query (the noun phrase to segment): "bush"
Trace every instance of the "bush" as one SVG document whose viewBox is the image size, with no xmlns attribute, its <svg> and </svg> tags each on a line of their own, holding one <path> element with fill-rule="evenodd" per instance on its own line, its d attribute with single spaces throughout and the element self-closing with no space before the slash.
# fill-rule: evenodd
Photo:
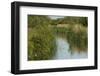
<svg viewBox="0 0 100 76">
<path fill-rule="evenodd" d="M 41 26 L 37 27 L 32 29 L 33 28 L 29 28 L 28 37 L 29 37 L 28 40 L 29 38 L 28 43 L 28 60 L 44 60 L 52 58 L 52 57 L 54 54 L 56 50 L 56 46 L 55 37 L 52 31 L 52 29 L 51 29 L 46 26 Z"/>
</svg>

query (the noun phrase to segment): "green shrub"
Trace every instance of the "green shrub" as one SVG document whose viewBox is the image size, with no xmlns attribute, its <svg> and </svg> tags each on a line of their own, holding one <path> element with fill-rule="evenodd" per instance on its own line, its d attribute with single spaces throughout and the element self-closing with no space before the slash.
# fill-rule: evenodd
<svg viewBox="0 0 100 76">
<path fill-rule="evenodd" d="M 28 37 L 29 41 L 28 39 L 28 60 L 42 60 L 51 59 L 54 54 L 56 50 L 56 46 L 55 37 L 52 31 L 52 29 L 51 29 L 46 26 L 38 26 L 40 27 L 32 28 L 34 29 L 29 28 Z"/>
</svg>

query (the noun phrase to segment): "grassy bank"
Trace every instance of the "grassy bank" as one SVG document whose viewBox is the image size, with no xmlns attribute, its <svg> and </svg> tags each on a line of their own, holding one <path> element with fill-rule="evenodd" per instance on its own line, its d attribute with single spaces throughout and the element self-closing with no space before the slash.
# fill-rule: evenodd
<svg viewBox="0 0 100 76">
<path fill-rule="evenodd" d="M 28 60 L 44 60 L 52 58 L 52 57 L 54 54 L 56 49 L 56 45 L 55 38 L 53 34 L 52 29 L 49 28 L 49 29 L 46 27 L 39 27 L 35 28 L 31 28 L 33 29 L 29 28 L 28 35 Z"/>
<path fill-rule="evenodd" d="M 55 53 L 56 50 L 56 46 L 55 37 L 51 28 L 48 27 L 50 21 L 48 17 L 44 16 L 39 16 L 29 15 L 28 18 L 28 60 L 47 60 L 52 58 Z"/>
<path fill-rule="evenodd" d="M 63 27 L 54 27 L 56 32 L 56 35 L 59 35 L 61 37 L 66 37 L 67 40 L 70 46 L 70 50 L 78 50 L 79 52 L 84 51 L 86 51 L 88 47 L 88 43 L 87 32 L 87 28 L 83 26 L 80 24 L 74 24 L 76 25 L 71 25 L 68 27 L 67 28 Z"/>
</svg>

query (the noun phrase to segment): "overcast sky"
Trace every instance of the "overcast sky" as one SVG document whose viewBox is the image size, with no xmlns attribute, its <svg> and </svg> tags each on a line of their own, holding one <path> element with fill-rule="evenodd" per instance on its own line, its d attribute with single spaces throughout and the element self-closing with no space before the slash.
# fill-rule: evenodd
<svg viewBox="0 0 100 76">
<path fill-rule="evenodd" d="M 48 16 L 52 19 L 64 18 L 64 16 L 56 16 L 50 15 L 52 16 Z"/>
</svg>

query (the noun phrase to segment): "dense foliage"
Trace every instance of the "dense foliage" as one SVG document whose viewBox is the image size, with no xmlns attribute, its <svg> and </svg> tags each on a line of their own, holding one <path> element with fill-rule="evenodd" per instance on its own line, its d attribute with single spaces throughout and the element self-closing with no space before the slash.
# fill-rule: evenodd
<svg viewBox="0 0 100 76">
<path fill-rule="evenodd" d="M 28 27 L 33 28 L 36 26 L 44 26 L 44 25 L 48 26 L 49 25 L 51 20 L 50 19 L 49 17 L 40 15 L 28 15 Z"/>
<path fill-rule="evenodd" d="M 70 50 L 74 50 L 72 49 L 79 51 L 87 51 L 87 45 L 88 47 L 87 43 L 88 45 L 87 41 L 88 43 L 87 38 L 88 40 L 87 32 L 87 28 L 81 25 L 76 25 L 72 28 L 68 29 L 67 36 L 66 34 L 68 42 L 70 45 Z M 74 27 L 77 26 L 77 28 Z M 74 29 L 73 30 L 73 28 L 74 28 Z"/>
<path fill-rule="evenodd" d="M 30 26 L 29 25 L 28 34 L 28 60 L 40 60 L 51 59 L 54 53 L 55 53 L 56 45 L 55 39 L 52 29 L 48 28 L 48 22 L 47 18 L 46 20 L 44 19 L 48 17 L 42 16 L 34 16 L 36 17 L 32 16 L 29 16 L 29 19 L 32 19 L 28 21 L 30 22 L 28 22 Z"/>
</svg>

